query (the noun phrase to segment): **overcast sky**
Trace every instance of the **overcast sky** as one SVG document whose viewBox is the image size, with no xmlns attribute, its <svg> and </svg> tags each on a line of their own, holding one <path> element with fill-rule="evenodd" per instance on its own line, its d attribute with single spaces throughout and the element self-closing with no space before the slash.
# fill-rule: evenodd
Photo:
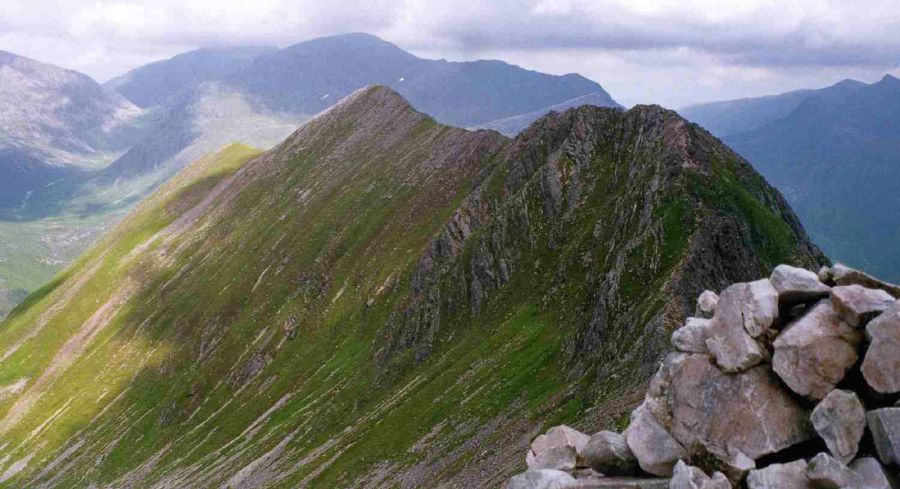
<svg viewBox="0 0 900 489">
<path fill-rule="evenodd" d="M 101 82 L 137 66 L 198 47 L 243 44 L 287 45 L 328 34 L 361 31 L 376 34 L 420 56 L 456 60 L 497 58 L 528 68 L 557 74 L 578 72 L 602 84 L 621 104 L 657 103 L 676 108 L 690 103 L 783 92 L 791 89 L 824 86 L 848 77 L 873 82 L 887 72 L 900 75 L 900 1 L 769 0 L 471 0 L 341 1 L 329 6 L 325 0 L 0 0 L 0 49 L 85 72 Z"/>
</svg>

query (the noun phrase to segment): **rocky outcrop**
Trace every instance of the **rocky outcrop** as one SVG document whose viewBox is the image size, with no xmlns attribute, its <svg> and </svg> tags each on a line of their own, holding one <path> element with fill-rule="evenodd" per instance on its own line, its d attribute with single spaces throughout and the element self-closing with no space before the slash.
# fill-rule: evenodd
<svg viewBox="0 0 900 489">
<path fill-rule="evenodd" d="M 842 320 L 851 326 L 856 327 L 864 326 L 869 320 L 885 311 L 895 300 L 892 296 L 883 290 L 866 288 L 859 285 L 835 286 L 832 291 L 832 301 L 835 310 Z"/>
<path fill-rule="evenodd" d="M 762 469 L 751 471 L 747 477 L 747 485 L 748 489 L 815 489 L 808 477 L 806 473 L 807 469 L 807 462 L 801 459 L 796 461 L 784 464 L 774 464 Z"/>
<path fill-rule="evenodd" d="M 814 305 L 800 317 L 788 326 L 774 341 L 773 369 L 794 392 L 815 399 L 823 399 L 845 375 L 846 371 L 855 363 L 858 357 L 857 349 L 862 337 L 861 333 L 841 321 L 830 301 L 822 300 Z"/>
<path fill-rule="evenodd" d="M 752 489 L 891 489 L 890 470 L 900 465 L 900 407 L 893 406 L 896 396 L 888 396 L 896 378 L 898 314 L 900 306 L 883 288 L 868 288 L 852 283 L 835 286 L 835 276 L 828 267 L 820 273 L 779 265 L 769 279 L 727 286 L 715 306 L 697 309 L 697 314 L 712 313 L 712 318 L 691 317 L 671 335 L 675 351 L 667 355 L 652 380 L 641 405 L 633 412 L 623 437 L 641 472 L 670 479 L 670 489 L 745 487 Z M 621 437 L 608 431 L 593 436 L 599 454 L 591 467 L 598 472 L 617 469 L 624 458 L 611 447 L 621 447 Z M 837 265 L 842 280 L 869 276 Z M 869 307 L 874 303 L 887 303 L 887 308 Z M 857 362 L 862 353 L 871 361 Z M 865 340 L 860 328 L 867 323 Z M 708 352 L 698 346 L 705 341 Z M 632 467 L 632 476 L 642 475 Z"/>
<path fill-rule="evenodd" d="M 639 472 L 637 460 L 629 448 L 625 437 L 618 433 L 607 431 L 602 431 L 591 436 L 581 453 L 583 463 L 588 467 L 601 473 L 609 475 L 629 475 Z"/>
<path fill-rule="evenodd" d="M 843 463 L 849 463 L 855 456 L 866 425 L 866 415 L 865 410 L 859 398 L 854 392 L 850 391 L 835 389 L 828 394 L 815 408 L 812 413 L 811 420 L 817 433 L 824 441 L 834 458 Z"/>
<path fill-rule="evenodd" d="M 900 465 L 900 408 L 895 407 L 872 410 L 867 415 L 867 419 L 868 427 L 872 434 L 873 441 L 877 452 L 878 457 L 883 464 L 888 465 Z"/>
<path fill-rule="evenodd" d="M 883 394 L 890 394 L 900 392 L 900 301 L 896 301 L 887 311 L 867 325 L 865 332 L 869 345 L 861 369 L 866 382 L 876 391 Z"/>
</svg>

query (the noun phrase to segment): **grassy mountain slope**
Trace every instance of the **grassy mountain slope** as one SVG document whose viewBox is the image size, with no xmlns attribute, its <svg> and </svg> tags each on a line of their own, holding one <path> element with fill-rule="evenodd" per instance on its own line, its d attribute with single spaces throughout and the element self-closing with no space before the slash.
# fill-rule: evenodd
<svg viewBox="0 0 900 489">
<path fill-rule="evenodd" d="M 0 485 L 7 487 L 272 487 L 493 486 L 522 467 L 521 450 L 544 423 L 581 421 L 585 430 L 621 423 L 666 348 L 668 334 L 685 316 L 697 291 L 756 276 L 779 261 L 813 266 L 823 260 L 781 198 L 748 164 L 701 129 L 656 106 L 626 111 L 586 107 L 546 116 L 512 141 L 492 131 L 471 132 L 442 125 L 414 110 L 390 88 L 363 89 L 308 123 L 270 153 L 235 145 L 186 169 L 151 196 L 92 249 L 52 282 L 29 297 L 0 327 L 0 447 Z"/>
<path fill-rule="evenodd" d="M 145 66 L 100 86 L 85 76 L 52 67 L 17 72 L 10 78 L 4 60 L 12 55 L 0 54 L 0 126 L 8 113 L 50 115 L 62 105 L 65 116 L 87 128 L 77 137 L 58 137 L 80 151 L 78 163 L 88 171 L 46 165 L 47 154 L 23 153 L 18 146 L 5 147 L 0 133 L 0 217 L 14 247 L 0 250 L 0 317 L 22 294 L 49 279 L 54 273 L 146 195 L 190 162 L 233 141 L 268 149 L 284 139 L 304 121 L 359 88 L 375 83 L 389 84 L 413 101 L 413 105 L 442 121 L 470 125 L 502 117 L 531 112 L 590 92 L 595 95 L 593 103 L 616 105 L 600 85 L 577 75 L 555 76 L 526 70 L 499 61 L 455 62 L 422 59 L 376 37 L 364 34 L 349 34 L 302 42 L 283 49 L 242 47 L 198 50 Z M 23 97 L 35 103 L 34 110 L 18 111 L 24 88 L 71 78 L 80 89 L 54 92 L 54 97 Z M 125 107 L 97 119 L 99 101 L 113 101 Z M 28 140 L 33 132 L 20 130 L 28 125 L 17 123 L 3 128 Z M 144 107 L 143 111 L 112 90 Z M 95 119 L 109 122 L 98 129 Z M 41 123 L 50 117 L 31 117 Z M 30 143 L 47 146 L 42 139 Z M 137 117 L 140 123 L 124 124 Z M 541 115 L 531 114 L 528 122 Z"/>
<path fill-rule="evenodd" d="M 861 87 L 844 97 L 814 97 L 807 99 L 788 115 L 754 130 L 725 137 L 726 142 L 752 161 L 769 180 L 785 194 L 815 240 L 834 259 L 871 270 L 889 280 L 900 281 L 900 250 L 894 245 L 900 238 L 900 203 L 893 183 L 900 180 L 900 120 L 896 116 L 900 110 L 900 80 L 887 76 L 879 82 Z"/>
</svg>

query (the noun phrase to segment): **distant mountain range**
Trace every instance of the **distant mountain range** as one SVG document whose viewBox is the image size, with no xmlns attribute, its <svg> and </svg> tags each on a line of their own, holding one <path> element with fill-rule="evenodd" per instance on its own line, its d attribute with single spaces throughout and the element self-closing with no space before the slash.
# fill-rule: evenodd
<svg viewBox="0 0 900 489">
<path fill-rule="evenodd" d="M 0 167 L 0 316 L 16 299 L 46 280 L 138 201 L 187 164 L 232 142 L 241 142 L 264 148 L 277 144 L 310 117 L 362 86 L 379 83 L 393 87 L 421 110 L 448 124 L 471 126 L 524 114 L 532 121 L 559 104 L 588 95 L 594 104 L 617 106 L 599 84 L 578 75 L 556 76 L 530 71 L 498 61 L 454 62 L 422 59 L 376 37 L 364 34 L 349 34 L 307 41 L 282 49 L 259 47 L 201 49 L 138 68 L 101 86 L 86 76 L 6 53 L 0 56 Z"/>
<path fill-rule="evenodd" d="M 748 163 L 705 131 L 657 105 L 623 110 L 585 106 L 545 116 L 511 140 L 494 131 L 471 131 L 439 124 L 386 86 L 363 88 L 308 122 L 268 153 L 235 144 L 182 170 L 143 202 L 61 276 L 31 296 L 0 325 L 0 409 L 1 483 L 9 487 L 328 488 L 399 487 L 497 487 L 525 466 L 524 448 L 549 422 L 572 423 L 589 432 L 621 426 L 669 349 L 670 332 L 693 311 L 697 293 L 757 277 L 784 261 L 815 269 L 825 261 L 782 198 Z"/>
<path fill-rule="evenodd" d="M 848 80 L 820 90 L 807 90 L 769 97 L 731 101 L 691 107 L 681 111 L 683 115 L 707 128 L 748 159 L 771 183 L 782 191 L 801 218 L 812 237 L 832 258 L 862 267 L 893 281 L 900 281 L 900 196 L 896 188 L 900 178 L 900 80 L 888 75 L 872 85 Z"/>
</svg>

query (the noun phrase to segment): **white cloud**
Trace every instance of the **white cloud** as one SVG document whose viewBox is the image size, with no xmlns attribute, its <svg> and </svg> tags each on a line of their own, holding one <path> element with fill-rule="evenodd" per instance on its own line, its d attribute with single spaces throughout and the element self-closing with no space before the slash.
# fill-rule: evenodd
<svg viewBox="0 0 900 489">
<path fill-rule="evenodd" d="M 820 86 L 846 77 L 875 78 L 896 67 L 900 56 L 900 5 L 893 0 L 850 2 L 831 0 L 760 0 L 736 2 L 713 0 L 473 0 L 465 2 L 445 0 L 349 0 L 340 3 L 306 0 L 5 0 L 0 3 L 0 48 L 83 71 L 102 80 L 144 63 L 201 46 L 235 44 L 273 44 L 282 46 L 322 35 L 354 31 L 372 32 L 418 54 L 455 59 L 495 56 L 527 67 L 559 73 L 579 72 L 600 82 L 625 103 L 653 101 L 675 106 L 692 101 L 770 92 L 807 86 Z"/>
</svg>

